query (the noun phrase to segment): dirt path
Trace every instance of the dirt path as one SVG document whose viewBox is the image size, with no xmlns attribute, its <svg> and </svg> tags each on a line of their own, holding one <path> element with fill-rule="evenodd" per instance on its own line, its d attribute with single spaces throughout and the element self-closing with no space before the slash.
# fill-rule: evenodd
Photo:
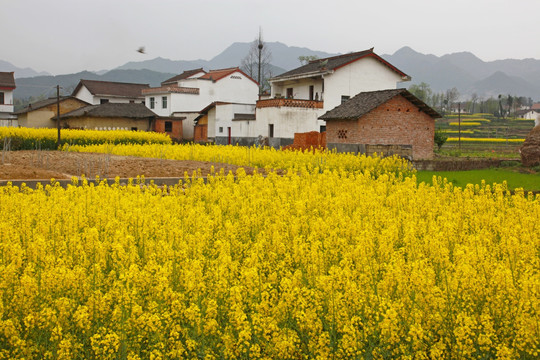
<svg viewBox="0 0 540 360">
<path fill-rule="evenodd" d="M 213 165 L 216 172 L 223 168 L 226 174 L 230 171 L 235 172 L 240 167 L 234 165 L 195 161 L 168 160 L 111 155 L 105 154 L 52 151 L 16 151 L 0 153 L 0 180 L 41 179 L 69 179 L 74 176 L 84 175 L 88 178 L 93 178 L 98 175 L 102 178 L 113 178 L 117 176 L 124 178 L 134 178 L 141 174 L 147 177 L 183 177 L 186 172 L 190 176 L 199 169 L 204 176 L 210 173 Z M 252 173 L 253 169 L 244 167 L 247 173 Z"/>
</svg>

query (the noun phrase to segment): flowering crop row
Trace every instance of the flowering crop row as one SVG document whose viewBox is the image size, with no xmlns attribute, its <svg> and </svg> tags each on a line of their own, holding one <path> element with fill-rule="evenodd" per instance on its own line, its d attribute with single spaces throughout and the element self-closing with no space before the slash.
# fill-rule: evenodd
<svg viewBox="0 0 540 360">
<path fill-rule="evenodd" d="M 452 126 L 460 126 L 458 125 L 465 126 L 478 126 L 482 124 L 479 122 L 468 122 L 462 121 L 461 123 L 457 122 L 450 122 L 449 125 Z"/>
<path fill-rule="evenodd" d="M 329 170 L 368 171 L 374 175 L 390 172 L 410 174 L 411 170 L 407 161 L 396 157 L 387 158 L 373 157 L 320 150 L 308 151 L 282 151 L 271 148 L 209 145 L 189 144 L 162 145 L 158 144 L 146 145 L 130 145 L 106 145 L 76 146 L 63 147 L 65 151 L 106 153 L 121 155 L 179 160 L 189 160 L 204 161 L 262 168 L 304 170 L 308 172 Z"/>
<path fill-rule="evenodd" d="M 375 359 L 539 358 L 540 264 L 540 197 L 507 194 L 504 185 L 458 188 L 436 179 L 435 186 L 418 185 L 414 178 L 397 179 L 391 174 L 378 176 L 340 171 L 300 175 L 290 170 L 286 175 L 248 176 L 241 170 L 234 176 L 209 177 L 208 183 L 195 179 L 182 186 L 165 189 L 132 185 L 48 186 L 34 190 L 6 186 L 0 190 L 0 359 L 196 359 Z"/>
<path fill-rule="evenodd" d="M 471 138 L 461 137 L 461 141 L 464 142 L 480 142 L 487 143 L 485 142 L 496 143 L 504 143 L 508 142 L 513 143 L 520 143 L 524 142 L 525 139 L 516 139 L 494 138 Z M 450 137 L 447 141 L 452 142 L 458 142 L 459 138 L 454 137 Z"/>
<path fill-rule="evenodd" d="M 169 144 L 172 142 L 169 136 L 165 134 L 152 132 L 117 130 L 106 131 L 88 130 L 62 129 L 61 132 L 61 140 L 63 144 L 73 144 L 80 145 L 109 143 L 112 144 L 126 144 L 131 143 L 135 144 L 156 143 Z M 0 149 L 9 144 L 3 140 L 10 139 L 10 150 L 56 149 L 57 133 L 57 129 L 41 128 L 26 128 L 0 127 Z"/>
</svg>

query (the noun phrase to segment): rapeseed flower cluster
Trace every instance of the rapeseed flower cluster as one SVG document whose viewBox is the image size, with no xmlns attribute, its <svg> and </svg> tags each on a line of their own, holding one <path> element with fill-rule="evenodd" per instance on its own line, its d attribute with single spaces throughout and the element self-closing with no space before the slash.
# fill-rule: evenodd
<svg viewBox="0 0 540 360">
<path fill-rule="evenodd" d="M 173 142 L 168 135 L 163 133 L 137 131 L 119 130 L 110 130 L 106 131 L 92 130 L 61 129 L 61 142 L 67 146 L 72 145 L 107 144 L 145 144 L 149 143 L 162 144 L 170 144 Z M 27 150 L 56 149 L 57 135 L 57 130 L 48 128 L 0 127 L 0 149 L 9 145 L 9 150 Z"/>
<path fill-rule="evenodd" d="M 404 178 L 391 173 L 337 169 L 307 172 L 290 169 L 286 174 L 248 175 L 241 169 L 235 174 L 210 176 L 206 182 L 195 177 L 174 187 L 109 184 L 47 185 L 33 190 L 26 187 L 5 186 L 0 192 L 0 359 L 453 359 L 464 358 L 538 359 L 540 348 L 540 223 L 540 198 L 518 191 L 511 195 L 504 185 L 467 186 L 464 190 L 434 177 L 434 185 L 418 184 L 414 176 Z"/>
<path fill-rule="evenodd" d="M 105 144 L 99 145 L 75 146 L 64 147 L 65 151 L 106 153 L 118 155 L 157 158 L 177 160 L 190 160 L 232 164 L 234 165 L 254 167 L 262 169 L 289 169 L 306 173 L 321 172 L 327 170 L 341 170 L 351 172 L 368 172 L 376 176 L 386 173 L 402 174 L 408 175 L 413 173 L 413 169 L 407 161 L 396 157 L 382 158 L 375 156 L 355 155 L 351 153 L 340 153 L 318 149 L 310 151 L 283 151 L 267 147 L 248 147 L 229 145 L 225 146 L 217 145 L 183 144 L 166 145 L 160 144 L 141 145 L 131 144 L 112 146 Z"/>
</svg>

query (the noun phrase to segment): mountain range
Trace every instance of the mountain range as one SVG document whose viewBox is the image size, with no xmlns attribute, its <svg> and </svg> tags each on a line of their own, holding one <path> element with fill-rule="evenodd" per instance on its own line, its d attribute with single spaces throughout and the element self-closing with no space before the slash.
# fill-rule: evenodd
<svg viewBox="0 0 540 360">
<path fill-rule="evenodd" d="M 458 89 L 463 100 L 474 93 L 481 97 L 497 97 L 499 93 L 530 97 L 534 100 L 540 100 L 540 60 L 532 59 L 510 59 L 485 62 L 468 51 L 440 56 L 419 53 L 408 47 L 403 47 L 391 55 L 385 54 L 380 56 L 412 77 L 412 81 L 400 84 L 405 87 L 423 82 L 428 83 L 434 92 L 443 92 L 454 87 Z M 162 81 L 186 70 L 197 68 L 215 69 L 238 66 L 250 50 L 252 43 L 242 43 L 236 42 L 210 60 L 173 60 L 161 58 L 137 62 L 129 62 L 109 71 L 92 72 L 84 71 L 79 73 L 54 76 L 36 72 L 31 69 L 21 69 L 0 59 L 0 71 L 15 71 L 16 82 L 15 99 L 24 99 L 55 95 L 53 87 L 59 84 L 63 89 L 63 93 L 68 95 L 81 79 L 144 83 L 157 87 Z M 265 45 L 271 54 L 270 62 L 272 75 L 278 75 L 299 66 L 298 56 L 315 56 L 321 58 L 338 55 L 321 51 L 316 51 L 305 48 L 289 46 L 279 42 L 269 42 Z"/>
</svg>

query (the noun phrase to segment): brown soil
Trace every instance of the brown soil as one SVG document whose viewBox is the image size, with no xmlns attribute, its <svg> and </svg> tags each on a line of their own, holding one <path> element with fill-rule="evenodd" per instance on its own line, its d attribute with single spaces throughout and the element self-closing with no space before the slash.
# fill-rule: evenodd
<svg viewBox="0 0 540 360">
<path fill-rule="evenodd" d="M 85 175 L 88 179 L 97 177 L 104 178 L 112 178 L 116 177 L 127 178 L 134 178 L 143 174 L 146 178 L 163 177 L 183 177 L 186 172 L 190 176 L 200 169 L 202 177 L 210 173 L 213 165 L 216 172 L 223 168 L 226 174 L 230 171 L 235 173 L 239 166 L 227 164 L 195 161 L 168 160 L 90 153 L 81 153 L 54 151 L 15 151 L 11 152 L 0 152 L 0 180 L 12 180 L 31 179 L 48 180 L 52 178 L 59 179 L 69 179 L 75 176 Z M 244 167 L 247 173 L 252 173 L 254 169 Z"/>
</svg>

